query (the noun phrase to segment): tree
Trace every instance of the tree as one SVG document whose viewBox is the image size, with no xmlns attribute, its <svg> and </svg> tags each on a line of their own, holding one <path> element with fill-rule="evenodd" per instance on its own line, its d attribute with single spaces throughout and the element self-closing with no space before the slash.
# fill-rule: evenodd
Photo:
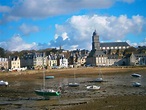
<svg viewBox="0 0 146 110">
<path fill-rule="evenodd" d="M 0 57 L 5 57 L 5 51 L 1 46 L 0 49 Z"/>
</svg>

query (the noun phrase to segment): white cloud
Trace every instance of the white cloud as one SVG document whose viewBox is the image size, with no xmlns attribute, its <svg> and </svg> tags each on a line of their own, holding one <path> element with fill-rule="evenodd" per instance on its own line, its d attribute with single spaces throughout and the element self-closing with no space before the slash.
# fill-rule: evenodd
<svg viewBox="0 0 146 110">
<path fill-rule="evenodd" d="M 21 18 L 20 17 L 9 15 L 5 15 L 1 18 L 3 19 L 0 19 L 0 24 L 2 24 L 12 21 L 17 21 Z"/>
<path fill-rule="evenodd" d="M 83 9 L 93 9 L 108 8 L 115 4 L 117 2 L 124 2 L 131 3 L 135 0 L 41 0 L 41 3 L 40 0 L 15 0 L 14 5 L 10 7 L 6 6 L 0 6 L 0 11 L 4 13 L 3 17 L 1 21 L 1 23 L 6 22 L 7 18 L 7 17 L 12 16 L 15 18 L 42 18 L 46 17 L 59 15 L 66 14 L 82 10 Z M 5 14 L 6 13 L 8 14 Z"/>
<path fill-rule="evenodd" d="M 23 40 L 20 36 L 21 35 L 14 35 L 12 38 L 7 41 L 3 42 L 0 42 L 0 47 L 2 47 L 7 50 L 14 51 L 29 50 L 35 49 L 36 50 L 44 48 L 43 46 L 45 45 L 41 44 L 38 44 L 34 42 L 30 44 L 29 44 L 24 41 Z"/>
<path fill-rule="evenodd" d="M 31 33 L 40 31 L 39 30 L 39 28 L 37 26 L 27 25 L 23 23 L 19 28 L 21 32 L 25 35 L 29 35 Z"/>
<path fill-rule="evenodd" d="M 123 2 L 132 3 L 136 0 L 122 0 Z"/>
<path fill-rule="evenodd" d="M 67 39 L 68 37 L 66 32 L 65 32 L 61 34 L 63 35 L 62 36 L 63 40 Z"/>
<path fill-rule="evenodd" d="M 0 12 L 3 13 L 10 12 L 11 11 L 10 7 L 6 6 L 1 6 L 0 4 Z"/>
<path fill-rule="evenodd" d="M 44 17 L 57 15 L 64 14 L 80 10 L 80 9 L 89 8 L 106 8 L 111 6 L 117 0 L 89 0 L 79 0 L 81 1 L 76 0 L 70 1 L 72 0 L 41 0 L 41 3 L 40 0 L 26 0 L 24 1 L 20 1 L 16 4 L 15 5 L 12 10 L 12 14 L 16 16 L 23 17 L 39 18 Z"/>
<path fill-rule="evenodd" d="M 122 15 L 118 17 L 114 16 L 103 16 L 95 15 L 91 16 L 85 15 L 81 15 L 83 16 L 73 16 L 69 19 L 67 20 L 65 24 L 61 25 L 56 25 L 56 35 L 60 35 L 62 36 L 65 32 L 68 37 L 66 40 L 66 42 L 63 42 L 63 40 L 55 40 L 53 44 L 54 46 L 56 43 L 56 47 L 61 41 L 62 43 L 62 45 L 66 45 L 65 47 L 72 49 L 72 45 L 78 45 L 78 48 L 82 48 L 91 49 L 92 39 L 92 33 L 96 28 L 96 30 L 100 37 L 100 41 L 104 41 L 111 40 L 116 41 L 121 40 L 121 41 L 129 34 L 135 34 L 142 32 L 143 26 L 144 28 L 145 21 L 143 17 L 138 15 L 137 16 L 133 16 L 130 18 L 129 19 L 126 15 Z M 57 36 L 56 37 L 57 39 Z M 51 43 L 50 44 L 51 46 Z"/>
</svg>

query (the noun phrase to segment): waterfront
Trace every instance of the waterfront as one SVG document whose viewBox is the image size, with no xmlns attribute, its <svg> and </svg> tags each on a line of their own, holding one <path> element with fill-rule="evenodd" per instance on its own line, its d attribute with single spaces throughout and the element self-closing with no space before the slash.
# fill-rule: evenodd
<svg viewBox="0 0 146 110">
<path fill-rule="evenodd" d="M 17 72 L 13 73 L 0 73 L 1 79 L 6 80 L 10 83 L 8 87 L 0 87 L 0 109 L 3 110 L 10 110 L 8 109 L 15 110 L 44 110 L 57 109 L 55 110 L 62 109 L 60 110 L 67 109 L 71 109 L 77 106 L 85 106 L 93 102 L 106 99 L 107 101 L 113 98 L 114 97 L 118 99 L 118 97 L 123 98 L 127 96 L 128 97 L 137 97 L 141 96 L 145 97 L 146 95 L 146 68 L 142 67 L 143 68 L 101 68 L 101 69 L 103 76 L 104 82 L 100 83 L 91 82 L 98 77 L 98 68 L 94 68 L 90 67 L 92 68 L 87 68 L 67 69 L 52 70 L 46 71 L 47 76 L 48 75 L 54 75 L 55 77 L 54 79 L 50 79 L 46 80 L 46 86 L 55 89 L 57 89 L 58 85 L 66 85 L 68 82 L 73 80 L 73 75 L 75 70 L 76 72 L 76 79 L 80 84 L 81 85 L 77 88 L 71 88 L 67 86 L 64 87 L 65 90 L 60 97 L 54 97 L 49 100 L 45 100 L 41 97 L 37 96 L 34 92 L 35 89 L 39 89 L 42 85 L 42 70 L 34 71 Z M 101 86 L 101 89 L 97 91 L 90 91 L 86 90 L 86 86 L 93 84 Z M 139 72 L 142 76 L 141 79 L 134 78 L 130 75 L 135 72 Z M 134 87 L 132 86 L 132 82 L 138 80 L 140 81 L 142 85 L 141 87 Z M 106 103 L 106 106 L 110 108 L 110 103 Z M 135 101 L 136 104 L 141 102 L 139 101 Z M 96 108 L 92 108 L 97 110 L 99 110 Z M 131 110 L 136 109 L 135 107 Z"/>
</svg>

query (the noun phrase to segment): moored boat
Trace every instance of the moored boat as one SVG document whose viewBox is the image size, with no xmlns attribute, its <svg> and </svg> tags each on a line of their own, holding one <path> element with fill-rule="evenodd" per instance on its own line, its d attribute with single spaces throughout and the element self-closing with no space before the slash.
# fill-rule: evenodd
<svg viewBox="0 0 146 110">
<path fill-rule="evenodd" d="M 42 89 L 38 90 L 35 90 L 35 93 L 38 95 L 45 97 L 55 96 L 59 96 L 61 94 L 59 92 L 52 89 Z"/>
<path fill-rule="evenodd" d="M 96 82 L 103 82 L 103 78 L 97 78 L 93 81 Z"/>
<path fill-rule="evenodd" d="M 133 86 L 136 87 L 140 87 L 141 85 L 141 83 L 139 82 L 133 82 Z"/>
<path fill-rule="evenodd" d="M 43 61 L 43 65 L 42 63 L 43 67 L 43 87 L 44 88 L 35 90 L 35 92 L 37 95 L 45 97 L 47 99 L 51 97 L 52 96 L 58 96 L 62 93 L 61 92 L 53 90 L 54 89 L 46 89 L 46 83 L 45 85 L 46 81 L 45 82 L 46 78 L 44 70 L 45 69 L 44 66 L 44 60 Z M 44 59 L 44 55 L 43 54 L 43 59 Z"/>
<path fill-rule="evenodd" d="M 100 86 L 92 85 L 90 86 L 85 87 L 88 89 L 86 90 L 99 90 L 100 88 Z"/>
<path fill-rule="evenodd" d="M 68 86 L 71 87 L 78 87 L 79 85 L 79 83 L 69 83 Z"/>
<path fill-rule="evenodd" d="M 73 82 L 69 82 L 68 85 L 70 87 L 78 87 L 80 84 L 76 82 L 75 69 L 74 71 L 74 77 Z"/>
<path fill-rule="evenodd" d="M 8 86 L 8 82 L 6 81 L 1 80 L 0 82 L 0 86 Z"/>
<path fill-rule="evenodd" d="M 137 77 L 141 77 L 141 75 L 137 73 L 134 73 L 130 76 Z"/>
<path fill-rule="evenodd" d="M 45 76 L 45 79 L 54 79 L 54 76 Z"/>
</svg>

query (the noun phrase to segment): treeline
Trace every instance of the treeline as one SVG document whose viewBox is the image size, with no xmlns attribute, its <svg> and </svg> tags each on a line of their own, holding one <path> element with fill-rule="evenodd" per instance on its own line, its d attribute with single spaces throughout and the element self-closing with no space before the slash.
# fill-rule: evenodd
<svg viewBox="0 0 146 110">
<path fill-rule="evenodd" d="M 49 48 L 41 50 L 29 50 L 15 51 L 10 51 L 3 49 L 5 48 L 0 47 L 0 57 L 3 58 L 8 58 L 10 56 L 17 56 L 22 57 L 20 56 L 28 55 L 30 53 L 35 53 L 39 52 L 37 53 L 45 52 L 46 55 L 50 55 L 52 53 L 56 54 L 60 52 L 61 51 L 63 51 L 59 49 L 59 50 L 55 48 Z"/>
<path fill-rule="evenodd" d="M 0 57 L 4 58 L 8 58 L 10 56 L 19 56 L 20 57 L 24 55 L 28 55 L 30 53 L 40 52 L 38 53 L 43 52 L 45 52 L 46 55 L 50 55 L 51 53 L 56 54 L 58 54 L 62 52 L 63 50 L 64 49 L 49 48 L 41 50 L 29 50 L 15 51 L 10 51 L 3 49 L 5 48 L 0 47 Z M 124 50 L 123 53 L 124 56 L 128 54 L 134 53 L 137 54 L 146 54 L 146 46 L 137 46 L 139 47 L 134 48 L 136 47 L 131 47 L 127 49 Z"/>
</svg>

